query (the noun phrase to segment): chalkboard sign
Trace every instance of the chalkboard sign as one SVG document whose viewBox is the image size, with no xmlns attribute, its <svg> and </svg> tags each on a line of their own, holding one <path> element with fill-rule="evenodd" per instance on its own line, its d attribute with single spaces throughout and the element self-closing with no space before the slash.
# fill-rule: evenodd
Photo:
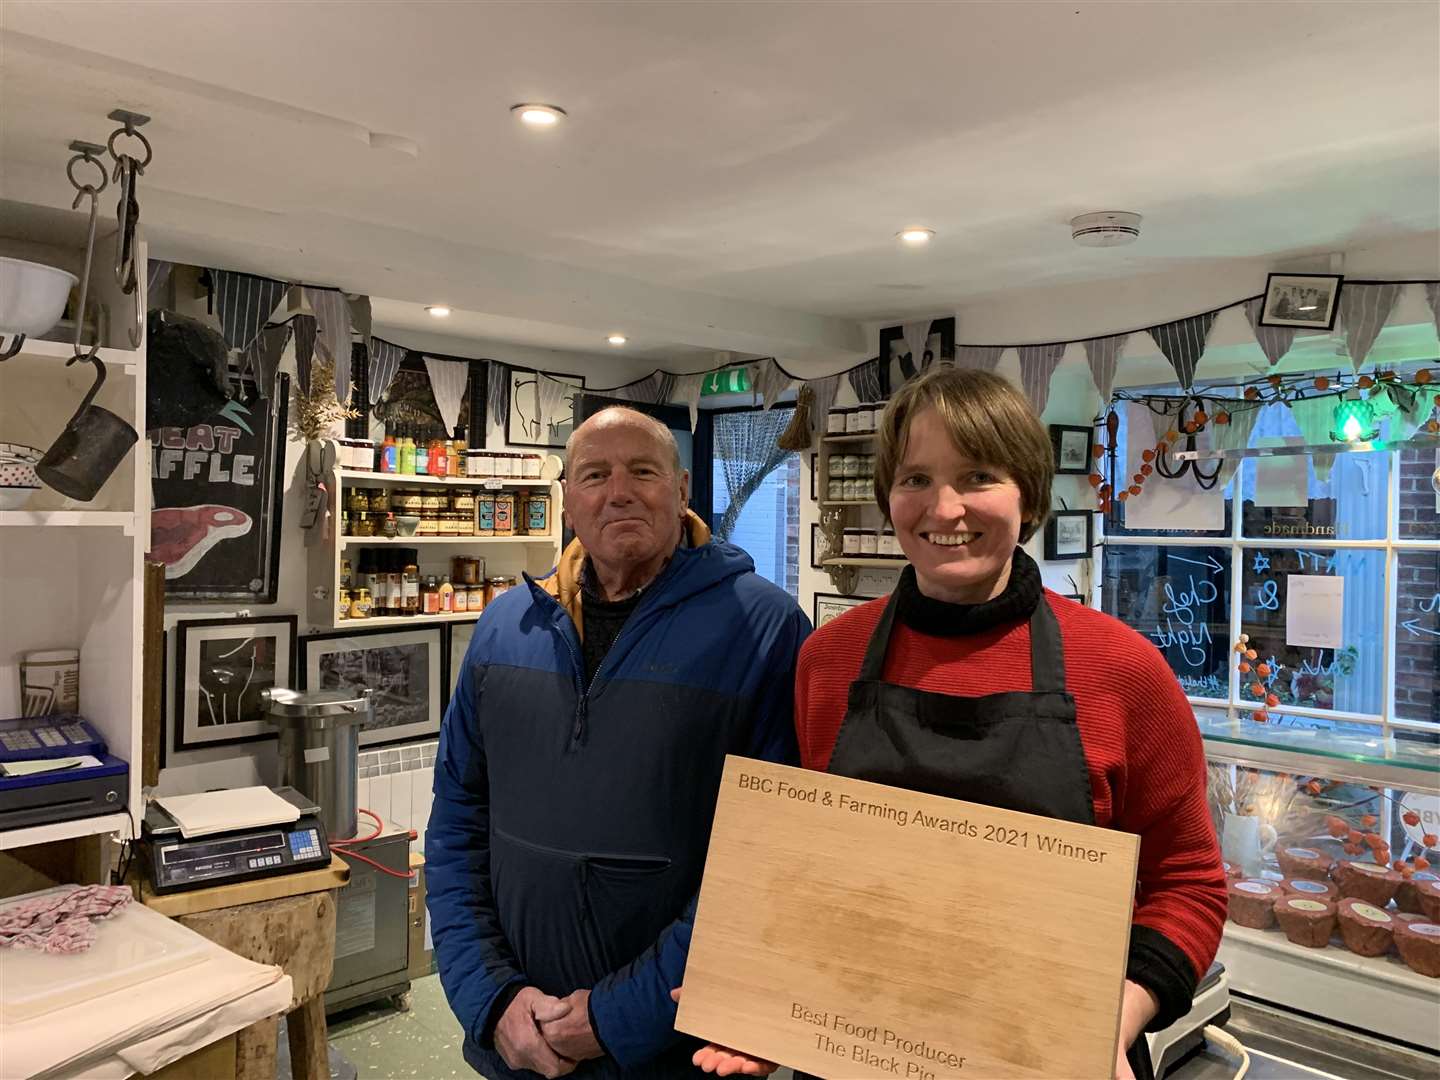
<svg viewBox="0 0 1440 1080">
<path fill-rule="evenodd" d="M 1230 549 L 1216 547 L 1108 545 L 1104 551 L 1102 608 L 1136 630 L 1159 647 L 1188 696 L 1229 699 Z"/>
<path fill-rule="evenodd" d="M 289 376 L 281 372 L 269 398 L 259 398 L 253 382 L 241 380 L 241 393 L 204 421 L 187 428 L 162 427 L 149 430 L 152 461 L 151 558 L 166 565 L 166 598 L 189 601 L 242 601 L 273 604 L 277 591 Z"/>
</svg>

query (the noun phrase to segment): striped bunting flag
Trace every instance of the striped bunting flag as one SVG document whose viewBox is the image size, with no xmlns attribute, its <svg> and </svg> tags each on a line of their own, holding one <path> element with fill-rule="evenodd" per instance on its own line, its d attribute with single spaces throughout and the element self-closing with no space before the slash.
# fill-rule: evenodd
<svg viewBox="0 0 1440 1080">
<path fill-rule="evenodd" d="M 1291 327 L 1261 326 L 1260 321 L 1264 306 L 1264 297 L 1257 297 L 1246 301 L 1244 306 L 1247 319 L 1258 342 L 1272 367 L 1277 364 L 1289 350 L 1296 334 L 1296 329 Z"/>
<path fill-rule="evenodd" d="M 468 381 L 469 367 L 466 361 L 444 360 L 426 356 L 424 360 L 431 384 L 431 388 L 447 433 L 452 433 L 459 423 L 461 406 Z"/>
<path fill-rule="evenodd" d="M 488 414 L 487 429 L 490 423 L 498 425 L 503 429 L 507 421 L 510 404 L 510 393 L 511 375 L 509 366 L 500 361 L 488 361 L 486 406 Z M 475 447 L 483 447 L 488 433 L 486 430 L 470 433 L 470 444 Z"/>
<path fill-rule="evenodd" d="M 223 337 L 230 348 L 244 351 L 260 332 L 289 287 L 285 282 L 240 272 L 211 269 L 210 273 L 214 286 L 217 303 L 217 310 Z"/>
<path fill-rule="evenodd" d="M 1088 339 L 1083 342 L 1089 367 L 1103 404 L 1108 403 L 1112 397 L 1114 380 L 1118 362 L 1128 340 L 1128 333 Z"/>
<path fill-rule="evenodd" d="M 1391 313 L 1403 286 L 1399 283 L 1347 284 L 1342 286 L 1339 302 L 1341 323 L 1345 333 L 1347 351 L 1355 371 L 1359 371 Z"/>
<path fill-rule="evenodd" d="M 827 429 L 827 414 L 833 406 L 838 392 L 839 374 L 809 380 L 806 384 L 812 391 L 813 397 L 810 413 L 812 435 L 823 436 Z"/>
<path fill-rule="evenodd" d="M 754 386 L 761 399 L 764 409 L 769 409 L 776 403 L 779 397 L 792 383 L 793 379 L 782 370 L 774 358 L 769 358 L 760 362 L 756 367 Z"/>
<path fill-rule="evenodd" d="M 280 360 L 293 332 L 291 325 L 287 324 L 263 329 L 242 353 L 238 367 L 242 371 L 249 370 L 256 381 L 260 397 L 268 398 L 278 372 Z"/>
<path fill-rule="evenodd" d="M 336 397 L 342 404 L 348 401 L 351 391 L 351 352 L 350 348 L 351 328 L 349 309 L 343 294 L 337 290 L 305 287 L 304 294 L 316 317 L 318 339 L 320 346 L 334 363 Z"/>
<path fill-rule="evenodd" d="M 312 315 L 295 315 L 289 322 L 294 331 L 297 378 L 302 392 L 309 393 L 311 369 L 315 342 L 317 335 L 316 320 Z"/>
<path fill-rule="evenodd" d="M 902 358 L 901 369 L 907 379 L 924 370 L 928 367 L 925 354 L 933 320 L 925 319 L 902 324 L 902 333 L 908 352 L 908 360 Z"/>
<path fill-rule="evenodd" d="M 372 338 L 368 362 L 368 401 L 372 406 L 378 403 L 392 382 L 406 354 L 406 349 L 379 338 Z"/>
<path fill-rule="evenodd" d="M 699 402 L 703 385 L 708 373 L 700 372 L 676 376 L 666 400 L 672 403 L 684 405 L 689 409 L 691 431 L 694 432 L 698 422 Z"/>
<path fill-rule="evenodd" d="M 1066 350 L 1066 343 L 1018 346 L 1023 388 L 1037 415 L 1042 415 L 1047 403 L 1051 378 Z"/>
<path fill-rule="evenodd" d="M 1426 298 L 1433 315 L 1438 336 L 1440 333 L 1440 282 L 1430 282 L 1425 285 Z"/>
<path fill-rule="evenodd" d="M 880 358 L 873 358 L 849 370 L 846 375 L 859 402 L 870 402 L 883 400 L 883 393 L 880 372 Z"/>
<path fill-rule="evenodd" d="M 1148 332 L 1175 370 L 1182 388 L 1189 390 L 1193 384 L 1197 364 L 1205 349 L 1207 339 L 1218 312 L 1210 312 L 1149 328 Z"/>
<path fill-rule="evenodd" d="M 958 367 L 993 372 L 1006 346 L 993 346 L 957 345 L 955 365 Z"/>
</svg>

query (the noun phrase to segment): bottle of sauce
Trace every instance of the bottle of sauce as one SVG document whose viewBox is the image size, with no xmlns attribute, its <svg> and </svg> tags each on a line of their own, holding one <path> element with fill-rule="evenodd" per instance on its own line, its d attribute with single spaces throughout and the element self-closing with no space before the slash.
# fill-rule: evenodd
<svg viewBox="0 0 1440 1080">
<path fill-rule="evenodd" d="M 415 445 L 413 439 L 406 433 L 402 433 L 398 454 L 398 472 L 407 475 L 413 475 L 415 471 Z"/>
<path fill-rule="evenodd" d="M 422 435 L 415 441 L 414 462 L 414 471 L 416 475 L 429 475 L 429 445 Z"/>
<path fill-rule="evenodd" d="M 405 564 L 402 573 L 402 601 L 403 609 L 401 613 L 406 616 L 419 615 L 421 608 L 421 590 L 418 566 L 412 551 L 409 553 L 410 561 Z"/>
<path fill-rule="evenodd" d="M 438 587 L 439 603 L 439 613 L 448 614 L 455 611 L 455 590 L 448 575 L 443 575 Z"/>
<path fill-rule="evenodd" d="M 437 436 L 431 440 L 428 449 L 428 471 L 431 476 L 441 477 L 447 476 L 448 464 L 448 458 L 445 442 Z"/>
<path fill-rule="evenodd" d="M 468 448 L 465 439 L 465 427 L 457 426 L 454 433 L 451 451 L 451 470 L 449 475 L 465 475 L 465 455 Z"/>
<path fill-rule="evenodd" d="M 387 430 L 386 436 L 382 444 L 380 455 L 380 472 L 394 474 L 398 472 L 398 451 L 394 434 Z"/>
</svg>

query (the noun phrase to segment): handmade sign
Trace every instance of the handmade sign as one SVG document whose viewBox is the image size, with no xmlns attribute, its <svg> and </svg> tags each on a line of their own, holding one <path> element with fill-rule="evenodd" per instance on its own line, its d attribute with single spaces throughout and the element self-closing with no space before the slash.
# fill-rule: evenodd
<svg viewBox="0 0 1440 1080">
<path fill-rule="evenodd" d="M 676 1024 L 680 1031 L 828 1078 L 1099 1078 L 1113 1075 L 1139 840 L 1132 835 L 731 756 L 726 762 Z"/>
</svg>

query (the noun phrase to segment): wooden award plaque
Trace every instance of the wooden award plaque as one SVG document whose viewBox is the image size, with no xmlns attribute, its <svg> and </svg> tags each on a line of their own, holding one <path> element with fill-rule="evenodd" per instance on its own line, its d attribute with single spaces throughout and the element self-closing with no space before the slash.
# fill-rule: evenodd
<svg viewBox="0 0 1440 1080">
<path fill-rule="evenodd" d="M 1086 1080 L 1113 1076 L 1139 844 L 1136 836 L 732 756 L 727 759 L 701 891 L 676 1028 L 686 1033 L 833 1080 L 876 1078 L 988 1080 L 1016 1077 Z"/>
</svg>

